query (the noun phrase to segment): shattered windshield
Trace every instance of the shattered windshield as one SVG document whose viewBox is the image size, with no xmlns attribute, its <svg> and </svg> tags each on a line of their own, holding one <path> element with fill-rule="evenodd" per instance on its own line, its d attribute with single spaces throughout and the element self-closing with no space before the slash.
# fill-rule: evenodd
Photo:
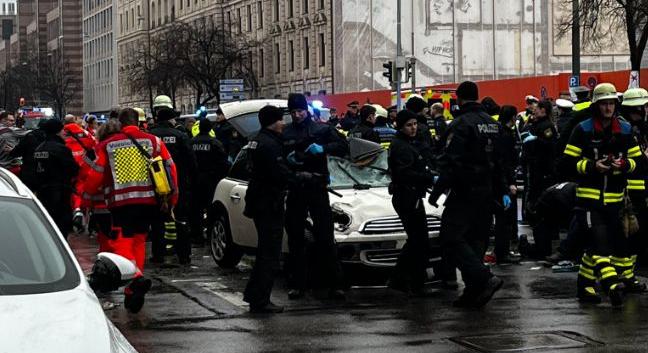
<svg viewBox="0 0 648 353">
<path fill-rule="evenodd" d="M 387 170 L 388 165 L 387 160 L 388 153 L 384 150 L 374 155 L 358 162 L 353 162 L 347 159 L 335 157 L 329 157 L 328 163 L 331 180 L 330 186 L 334 189 L 348 189 L 352 188 L 359 189 L 364 189 L 378 187 L 387 187 L 391 180 Z"/>
</svg>

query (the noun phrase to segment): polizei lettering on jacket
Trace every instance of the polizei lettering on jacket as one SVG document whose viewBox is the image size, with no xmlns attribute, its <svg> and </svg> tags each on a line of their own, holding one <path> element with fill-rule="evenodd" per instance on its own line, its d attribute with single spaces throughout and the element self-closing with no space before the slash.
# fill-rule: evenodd
<svg viewBox="0 0 648 353">
<path fill-rule="evenodd" d="M 477 126 L 479 133 L 486 134 L 496 134 L 499 132 L 499 128 L 497 124 L 493 124 L 489 123 L 490 124 L 477 124 Z"/>
</svg>

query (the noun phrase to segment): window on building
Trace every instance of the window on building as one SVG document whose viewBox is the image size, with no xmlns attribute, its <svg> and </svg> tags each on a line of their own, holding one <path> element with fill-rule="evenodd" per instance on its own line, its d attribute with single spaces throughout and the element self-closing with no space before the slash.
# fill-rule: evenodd
<svg viewBox="0 0 648 353">
<path fill-rule="evenodd" d="M 190 6 L 190 0 L 186 0 L 186 7 L 189 8 Z"/>
<path fill-rule="evenodd" d="M 275 22 L 279 21 L 279 0 L 274 0 L 274 9 L 273 7 L 274 13 L 274 20 Z"/>
<path fill-rule="evenodd" d="M 231 13 L 229 10 L 227 13 L 227 24 L 230 35 L 232 31 L 232 22 Z"/>
<path fill-rule="evenodd" d="M 303 41 L 303 69 L 309 69 L 310 65 L 310 56 L 309 58 L 310 53 L 309 42 L 309 38 L 304 36 Z"/>
<path fill-rule="evenodd" d="M 129 28 L 129 16 L 128 11 L 126 11 L 125 18 L 126 22 L 125 29 L 127 32 Z"/>
<path fill-rule="evenodd" d="M 155 28 L 155 16 L 150 16 L 151 18 L 151 28 Z M 155 2 L 152 2 L 151 7 L 151 13 L 154 14 L 155 14 Z"/>
<path fill-rule="evenodd" d="M 325 6 L 325 0 L 319 0 L 319 2 L 318 9 L 323 10 Z"/>
<path fill-rule="evenodd" d="M 323 68 L 326 64 L 326 52 L 325 37 L 324 33 L 320 33 L 319 36 L 319 66 Z"/>
<path fill-rule="evenodd" d="M 263 27 L 263 5 L 262 1 L 258 1 L 257 4 L 257 17 L 258 27 L 256 28 L 262 29 Z"/>
<path fill-rule="evenodd" d="M 134 9 L 131 9 L 131 28 L 135 29 L 135 20 Z"/>
<path fill-rule="evenodd" d="M 250 32 L 252 31 L 252 6 L 248 4 L 246 9 L 247 11 L 247 31 Z"/>
<path fill-rule="evenodd" d="M 265 50 L 261 49 L 259 51 L 259 73 L 260 77 L 264 77 L 265 72 L 264 57 L 264 51 Z"/>
<path fill-rule="evenodd" d="M 279 45 L 278 43 L 275 43 L 274 58 L 275 56 L 275 73 L 279 73 L 281 72 L 281 68 L 280 65 L 281 65 Z"/>
<path fill-rule="evenodd" d="M 292 18 L 294 14 L 294 0 L 288 0 L 287 8 L 288 6 L 287 12 L 287 16 L 288 18 Z"/>
<path fill-rule="evenodd" d="M 237 16 L 236 20 L 238 25 L 238 32 L 236 33 L 242 33 L 242 23 L 241 8 L 238 8 L 237 11 Z"/>
<path fill-rule="evenodd" d="M 120 14 L 120 31 L 123 32 L 124 30 L 123 14 Z M 85 31 L 88 32 L 90 31 Z"/>
<path fill-rule="evenodd" d="M 303 0 L 302 3 L 302 12 L 303 14 L 307 14 L 309 11 L 309 0 Z"/>
<path fill-rule="evenodd" d="M 289 70 L 290 72 L 294 71 L 294 44 L 292 40 L 291 39 L 288 43 L 289 55 Z"/>
<path fill-rule="evenodd" d="M 184 1 L 182 0 L 179 1 L 180 9 L 181 11 L 184 7 Z"/>
<path fill-rule="evenodd" d="M 157 4 L 158 6 L 158 11 L 157 13 L 158 21 L 157 21 L 159 26 L 161 26 L 163 24 L 162 19 L 162 5 L 161 0 L 158 0 Z"/>
</svg>

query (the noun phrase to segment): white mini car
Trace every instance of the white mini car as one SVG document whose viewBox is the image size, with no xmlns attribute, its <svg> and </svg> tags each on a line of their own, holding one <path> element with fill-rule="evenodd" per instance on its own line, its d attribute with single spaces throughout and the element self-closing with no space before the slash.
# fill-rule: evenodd
<svg viewBox="0 0 648 353">
<path fill-rule="evenodd" d="M 0 168 L 0 315 L 0 352 L 51 353 L 137 353 L 116 327 L 107 319 L 97 298 L 88 284 L 80 267 L 63 237 L 39 201 L 17 177 L 4 169 Z"/>
<path fill-rule="evenodd" d="M 390 178 L 387 172 L 387 151 L 381 149 L 379 145 L 362 140 L 366 144 L 359 148 L 372 155 L 368 163 L 357 164 L 348 159 L 329 157 L 329 169 L 331 174 L 330 199 L 334 217 L 335 240 L 337 244 L 339 257 L 343 263 L 361 264 L 367 266 L 393 266 L 406 240 L 406 234 L 399 218 L 394 211 L 388 189 Z M 218 265 L 225 268 L 236 266 L 244 253 L 253 253 L 257 245 L 257 233 L 252 220 L 243 215 L 247 187 L 249 178 L 246 166 L 247 152 L 245 147 L 239 154 L 232 166 L 229 175 L 218 184 L 213 200 L 208 233 L 212 256 Z M 287 100 L 253 100 L 225 104 L 221 106 L 228 120 L 242 136 L 249 138 L 259 131 L 258 112 L 263 106 L 271 104 L 283 108 L 287 108 Z M 442 210 L 434 208 L 426 203 L 430 240 L 433 245 L 437 244 Z M 284 252 L 287 252 L 287 240 L 284 236 Z M 370 145 L 375 145 L 376 151 L 370 151 Z M 284 120 L 289 121 L 290 117 L 287 112 Z"/>
</svg>

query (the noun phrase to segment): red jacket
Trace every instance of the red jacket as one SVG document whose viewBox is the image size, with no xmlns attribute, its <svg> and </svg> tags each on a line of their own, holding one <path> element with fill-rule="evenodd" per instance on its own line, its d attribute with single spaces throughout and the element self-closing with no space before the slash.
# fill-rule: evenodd
<svg viewBox="0 0 648 353">
<path fill-rule="evenodd" d="M 77 124 L 75 123 L 71 123 L 64 126 L 64 137 L 66 146 L 70 149 L 76 162 L 81 166 L 83 158 L 86 154 L 86 149 L 91 150 L 95 147 L 96 141 L 92 135 Z"/>
<path fill-rule="evenodd" d="M 108 207 L 113 208 L 128 205 L 156 205 L 158 202 L 149 173 L 148 162 L 126 134 L 131 136 L 154 157 L 160 156 L 164 161 L 169 176 L 173 191 L 169 200 L 171 207 L 177 203 L 178 193 L 176 167 L 164 143 L 157 137 L 147 133 L 141 132 L 137 126 L 125 126 L 121 132 L 114 135 L 97 145 L 96 150 L 97 158 L 94 163 L 90 163 L 90 169 L 84 187 L 85 193 L 94 194 L 99 190 L 103 189 Z"/>
</svg>

